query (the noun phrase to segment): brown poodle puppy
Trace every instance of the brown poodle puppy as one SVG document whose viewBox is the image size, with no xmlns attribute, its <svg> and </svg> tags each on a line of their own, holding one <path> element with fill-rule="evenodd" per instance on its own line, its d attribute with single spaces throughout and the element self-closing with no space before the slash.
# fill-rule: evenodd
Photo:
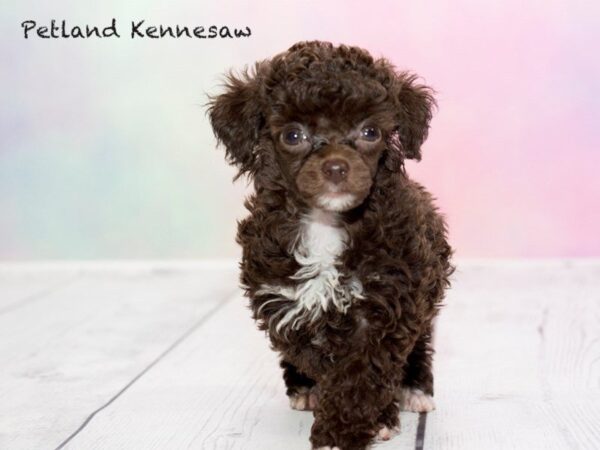
<svg viewBox="0 0 600 450">
<path fill-rule="evenodd" d="M 363 49 L 320 42 L 301 42 L 239 76 L 229 75 L 224 93 L 210 99 L 209 116 L 218 140 L 224 145 L 228 161 L 254 180 L 255 193 L 245 202 L 250 215 L 239 224 L 238 241 L 243 249 L 241 281 L 260 329 L 267 331 L 273 347 L 279 353 L 292 408 L 315 410 L 311 441 L 314 448 L 364 449 L 374 438 L 389 439 L 399 424 L 399 410 L 428 411 L 434 409 L 431 341 L 433 320 L 439 309 L 452 269 L 445 224 L 425 189 L 409 179 L 404 169 L 404 158 L 421 159 L 420 146 L 426 138 L 434 102 L 430 88 L 417 84 L 415 75 L 397 71 L 386 59 L 374 59 Z"/>
</svg>

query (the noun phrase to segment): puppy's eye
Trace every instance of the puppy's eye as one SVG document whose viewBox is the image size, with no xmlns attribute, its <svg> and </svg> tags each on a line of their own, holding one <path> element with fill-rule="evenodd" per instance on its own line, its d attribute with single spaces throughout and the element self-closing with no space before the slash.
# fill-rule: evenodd
<svg viewBox="0 0 600 450">
<path fill-rule="evenodd" d="M 377 141 L 380 137 L 380 132 L 378 128 L 373 126 L 365 126 L 367 127 L 363 127 L 360 134 L 362 139 L 363 139 L 367 141 L 373 142 Z"/>
<path fill-rule="evenodd" d="M 301 129 L 297 128 L 293 128 L 285 131 L 282 134 L 282 139 L 285 144 L 292 146 L 298 145 L 307 139 L 306 135 Z"/>
</svg>

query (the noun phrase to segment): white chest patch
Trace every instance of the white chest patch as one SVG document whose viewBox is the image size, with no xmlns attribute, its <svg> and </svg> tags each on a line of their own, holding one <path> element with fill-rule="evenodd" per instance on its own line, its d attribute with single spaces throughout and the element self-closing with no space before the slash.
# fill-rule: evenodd
<svg viewBox="0 0 600 450">
<path fill-rule="evenodd" d="M 291 300 L 295 303 L 289 308 L 283 309 L 280 314 L 276 314 L 271 320 L 277 320 L 277 330 L 288 324 L 295 330 L 307 321 L 312 321 L 317 318 L 332 305 L 340 312 L 345 313 L 351 304 L 353 298 L 362 298 L 362 286 L 358 280 L 354 279 L 345 284 L 341 283 L 338 267 L 338 258 L 346 247 L 347 235 L 344 229 L 338 225 L 337 214 L 315 209 L 305 219 L 294 252 L 294 257 L 301 267 L 291 278 L 302 282 L 292 287 L 264 285 L 258 294 L 270 294 L 278 296 L 266 302 L 263 306 L 271 302 Z"/>
</svg>

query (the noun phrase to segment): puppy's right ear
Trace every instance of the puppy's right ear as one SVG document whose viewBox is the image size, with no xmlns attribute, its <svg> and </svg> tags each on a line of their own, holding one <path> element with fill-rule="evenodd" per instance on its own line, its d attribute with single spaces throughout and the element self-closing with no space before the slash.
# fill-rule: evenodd
<svg viewBox="0 0 600 450">
<path fill-rule="evenodd" d="M 246 173 L 253 175 L 258 169 L 259 160 L 257 152 L 261 129 L 264 125 L 264 118 L 261 112 L 259 100 L 261 66 L 257 64 L 253 73 L 246 69 L 239 77 L 229 72 L 225 85 L 225 92 L 217 96 L 209 97 L 209 104 L 208 113 L 213 130 L 220 144 L 225 146 L 227 161 L 240 169 L 236 179 Z"/>
</svg>

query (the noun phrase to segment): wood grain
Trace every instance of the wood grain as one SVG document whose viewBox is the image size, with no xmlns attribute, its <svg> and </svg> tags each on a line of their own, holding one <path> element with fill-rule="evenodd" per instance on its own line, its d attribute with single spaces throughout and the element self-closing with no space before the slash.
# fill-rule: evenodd
<svg viewBox="0 0 600 450">
<path fill-rule="evenodd" d="M 0 449 L 64 448 L 81 449 L 308 449 L 312 414 L 289 410 L 275 354 L 269 350 L 267 338 L 256 330 L 237 285 L 237 271 L 233 263 L 111 263 L 90 264 L 0 264 Z M 462 262 L 440 318 L 436 335 L 436 411 L 421 418 L 425 449 L 600 449 L 600 261 L 494 261 Z M 402 433 L 389 442 L 376 445 L 378 449 L 420 449 L 417 440 L 418 414 L 402 413 Z"/>
<path fill-rule="evenodd" d="M 600 449 L 600 283 L 600 264 L 594 261 L 584 262 L 495 263 L 466 264 L 461 267 L 440 319 L 437 336 L 436 391 L 438 410 L 429 415 L 425 449 Z"/>
<path fill-rule="evenodd" d="M 236 274 L 231 271 L 170 271 L 139 270 L 125 272 L 100 270 L 85 272 L 74 282 L 59 290 L 51 291 L 39 301 L 31 302 L 0 316 L 0 449 L 55 448 L 79 426 L 93 410 L 107 401 L 201 318 L 217 306 L 236 289 Z"/>
<path fill-rule="evenodd" d="M 0 267 L 0 316 L 19 308 L 25 305 L 39 300 L 45 297 L 52 292 L 59 290 L 76 280 L 80 274 L 78 270 L 74 269 L 66 270 L 58 272 L 39 271 L 28 271 L 2 270 Z"/>
</svg>

